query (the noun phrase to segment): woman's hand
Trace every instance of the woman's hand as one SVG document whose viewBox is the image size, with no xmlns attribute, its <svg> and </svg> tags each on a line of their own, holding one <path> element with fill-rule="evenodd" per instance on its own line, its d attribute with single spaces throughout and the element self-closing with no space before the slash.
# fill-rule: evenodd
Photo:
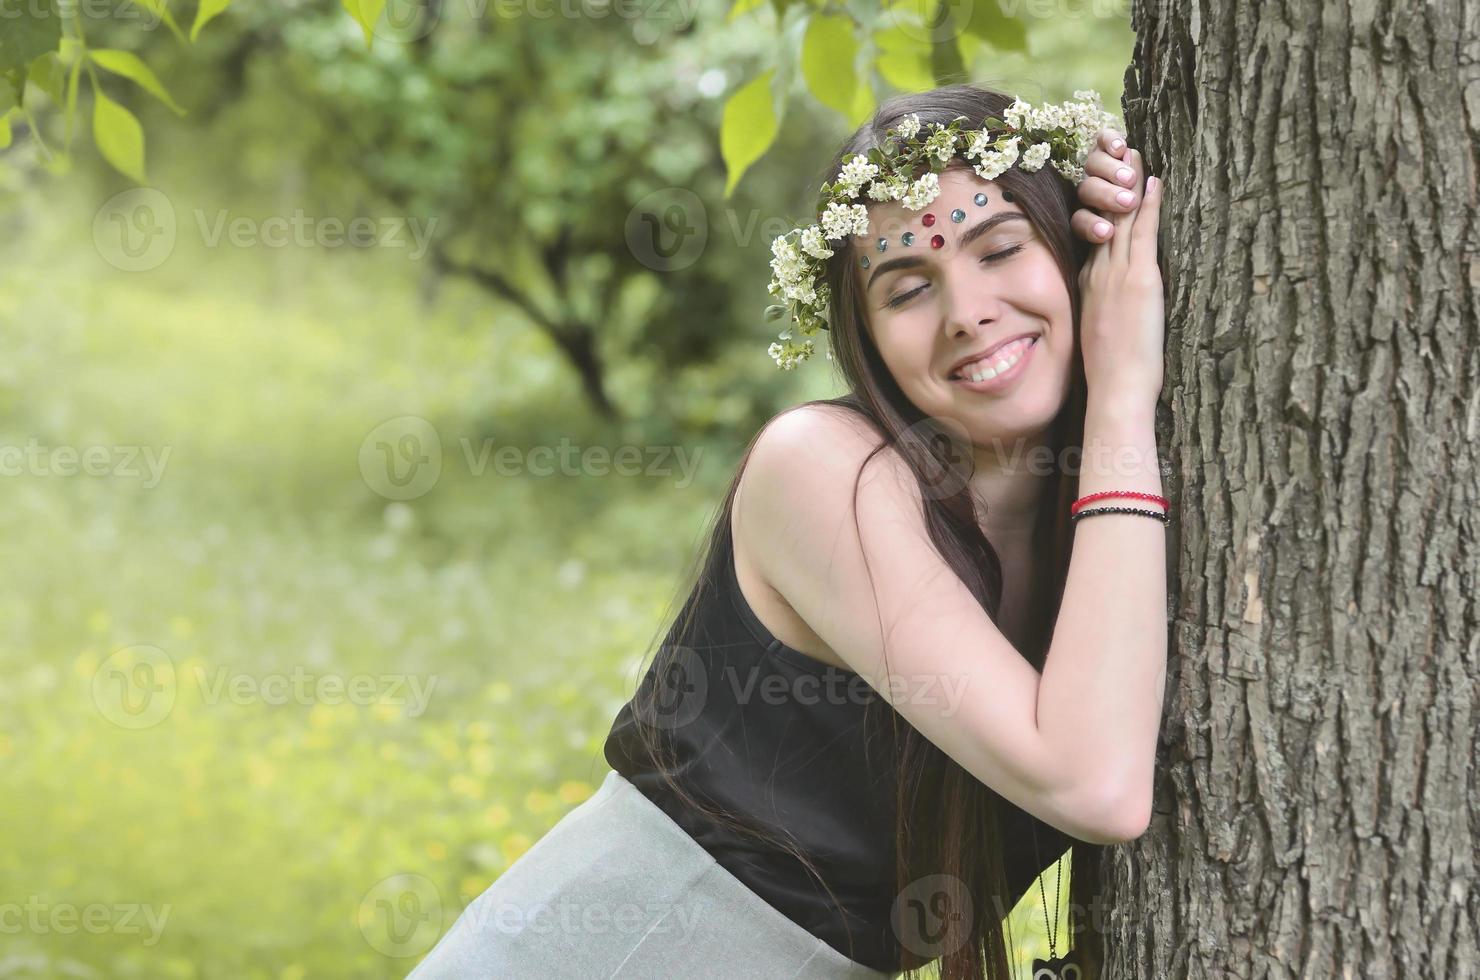
<svg viewBox="0 0 1480 980">
<path fill-rule="evenodd" d="M 1080 271 L 1081 308 L 1080 339 L 1087 384 L 1092 399 L 1126 400 L 1133 405 L 1154 405 L 1162 388 L 1164 353 L 1164 306 L 1162 277 L 1158 263 L 1158 228 L 1163 185 L 1156 177 L 1148 179 L 1144 192 L 1138 183 L 1133 189 L 1139 202 L 1127 212 L 1112 214 L 1107 220 L 1113 226 L 1109 240 L 1095 246 Z M 1139 151 L 1127 150 L 1126 162 L 1139 175 L 1143 170 Z"/>
<path fill-rule="evenodd" d="M 1140 203 L 1140 189 L 1143 175 L 1139 166 L 1139 154 L 1131 151 L 1123 134 L 1110 128 L 1100 130 L 1095 145 L 1084 162 L 1085 177 L 1077 187 L 1079 201 L 1085 206 L 1072 214 L 1071 226 L 1080 237 L 1093 243 L 1102 243 L 1114 234 L 1113 216 L 1131 211 Z"/>
</svg>

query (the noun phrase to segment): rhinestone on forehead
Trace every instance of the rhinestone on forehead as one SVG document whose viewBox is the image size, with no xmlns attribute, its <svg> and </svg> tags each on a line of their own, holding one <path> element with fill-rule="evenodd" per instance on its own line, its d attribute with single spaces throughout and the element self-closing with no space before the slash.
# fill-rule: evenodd
<svg viewBox="0 0 1480 980">
<path fill-rule="evenodd" d="M 913 232 L 907 231 L 902 234 L 902 243 L 906 246 L 912 246 L 915 240 L 915 236 Z"/>
<path fill-rule="evenodd" d="M 978 192 L 974 197 L 974 203 L 979 206 L 983 206 L 989 202 L 986 194 L 982 192 Z"/>
<path fill-rule="evenodd" d="M 936 219 L 934 213 L 925 213 L 921 219 L 923 224 L 927 227 L 933 226 Z"/>
<path fill-rule="evenodd" d="M 957 208 L 958 209 L 953 209 L 950 215 L 952 222 L 959 223 L 963 221 L 967 213 L 963 209 Z"/>
</svg>

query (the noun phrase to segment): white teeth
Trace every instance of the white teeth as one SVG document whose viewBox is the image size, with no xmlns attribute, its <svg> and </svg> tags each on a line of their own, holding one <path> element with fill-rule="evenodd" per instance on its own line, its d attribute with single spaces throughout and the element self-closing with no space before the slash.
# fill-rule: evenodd
<svg viewBox="0 0 1480 980">
<path fill-rule="evenodd" d="M 1027 338 L 1008 345 L 1005 349 L 1013 352 L 1009 356 L 1000 358 L 996 363 L 977 372 L 968 373 L 964 370 L 961 376 L 977 382 L 993 378 L 1009 369 L 1019 361 L 1029 347 L 1035 342 L 1036 338 Z"/>
</svg>

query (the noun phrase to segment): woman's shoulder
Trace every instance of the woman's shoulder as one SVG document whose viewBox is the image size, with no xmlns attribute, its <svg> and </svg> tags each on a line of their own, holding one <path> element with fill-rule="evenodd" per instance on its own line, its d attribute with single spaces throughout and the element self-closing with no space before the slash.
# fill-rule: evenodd
<svg viewBox="0 0 1480 980">
<path fill-rule="evenodd" d="M 844 400 L 811 401 L 788 409 L 771 418 L 757 435 L 748 455 L 742 482 L 749 492 L 767 501 L 765 509 L 773 513 L 819 510 L 825 515 L 850 511 L 854 487 L 865 470 L 888 472 L 904 495 L 918 495 L 917 485 L 899 451 L 889 444 L 875 421 Z"/>
<path fill-rule="evenodd" d="M 847 399 L 824 399 L 806 402 L 787 409 L 772 417 L 755 437 L 753 451 L 759 449 L 766 454 L 780 454 L 805 460 L 809 454 L 820 453 L 831 455 L 842 452 L 850 456 L 871 453 L 887 440 L 872 418 Z"/>
</svg>

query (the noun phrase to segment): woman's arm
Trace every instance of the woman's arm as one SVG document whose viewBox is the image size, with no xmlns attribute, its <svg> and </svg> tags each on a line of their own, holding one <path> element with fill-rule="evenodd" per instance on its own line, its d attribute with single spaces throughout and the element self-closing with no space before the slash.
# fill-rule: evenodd
<svg viewBox="0 0 1480 980">
<path fill-rule="evenodd" d="M 1106 514 L 1078 520 L 1064 597 L 1040 685 L 1037 718 L 1044 737 L 1060 751 L 1071 754 L 1087 773 L 1100 772 L 1110 796 L 1101 804 L 1123 822 L 1121 833 L 1136 837 L 1149 825 L 1156 741 L 1162 712 L 1167 644 L 1164 524 L 1135 514 Z M 1081 296 L 1080 341 L 1089 391 L 1078 496 L 1109 490 L 1161 494 L 1160 464 L 1155 443 L 1154 410 L 1163 382 L 1164 332 L 1163 288 L 1158 259 L 1158 228 L 1163 186 L 1144 178 L 1140 153 L 1127 149 L 1124 162 L 1135 174 L 1130 186 L 1139 203 L 1127 213 L 1110 215 L 1114 233 L 1095 249 L 1080 273 Z M 1136 498 L 1110 498 L 1090 503 L 1090 507 L 1135 504 Z"/>
<path fill-rule="evenodd" d="M 1042 683 L 1038 672 L 1012 645 L 930 540 L 918 483 L 895 449 L 884 449 L 864 463 L 881 438 L 851 412 L 827 406 L 800 406 L 771 420 L 752 446 L 735 502 L 736 531 L 766 582 L 784 598 L 818 636 L 924 736 L 984 784 L 1030 814 L 1080 840 L 1109 845 L 1135 835 L 1136 815 L 1114 769 L 1084 764 L 1101 756 L 1104 734 L 1071 722 L 1051 731 L 1038 724 Z M 1081 579 L 1115 574 L 1120 561 L 1110 550 L 1121 539 L 1147 535 L 1146 527 L 1090 531 L 1074 572 L 1077 587 L 1067 601 L 1089 604 L 1084 622 L 1102 613 L 1102 604 Z M 1103 657 L 1088 651 L 1078 654 L 1083 662 L 1107 663 L 1124 648 L 1116 641 Z M 1126 694 L 1097 689 L 1092 696 L 1123 708 L 1130 699 Z M 1143 683 L 1122 672 L 1110 679 L 1127 691 Z M 1072 655 L 1054 653 L 1060 668 L 1071 667 Z M 1144 721 L 1120 726 L 1141 732 Z M 860 472 L 856 505 L 853 482 Z"/>
<path fill-rule="evenodd" d="M 1158 521 L 1132 514 L 1106 514 L 1078 520 L 1064 594 L 1038 692 L 1036 724 L 1053 750 L 1082 768 L 1076 781 L 1102 786 L 1107 795 L 1099 804 L 1121 839 L 1132 839 L 1144 832 L 1150 820 L 1155 749 L 1162 714 L 1167 643 L 1165 553 L 1165 527 Z M 1154 402 L 1098 398 L 1091 392 L 1085 423 L 1085 456 L 1078 489 L 1081 496 L 1110 489 L 1162 494 L 1154 431 Z M 1087 506 L 1138 505 L 1135 499 L 1104 499 Z"/>
</svg>

